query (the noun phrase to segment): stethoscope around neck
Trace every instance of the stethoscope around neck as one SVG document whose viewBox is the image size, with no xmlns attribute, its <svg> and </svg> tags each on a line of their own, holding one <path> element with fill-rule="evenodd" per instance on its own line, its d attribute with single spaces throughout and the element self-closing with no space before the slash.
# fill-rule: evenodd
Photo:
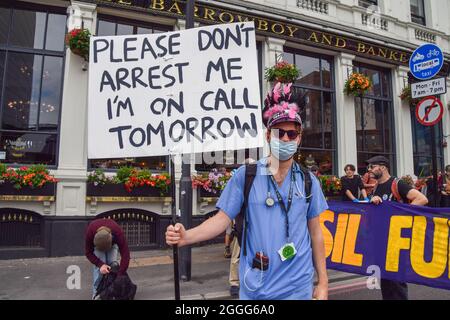
<svg viewBox="0 0 450 320">
<path fill-rule="evenodd" d="M 299 194 L 300 198 L 304 198 L 307 199 L 312 197 L 312 193 L 307 197 L 304 195 L 299 186 L 296 177 L 295 173 L 299 171 L 301 172 L 301 171 L 298 167 L 298 163 L 294 162 L 291 169 L 291 179 L 292 179 L 298 194 Z M 267 175 L 267 196 L 265 202 L 266 206 L 269 207 L 273 207 L 275 204 L 275 200 L 272 196 L 271 194 L 270 181 L 271 177 L 273 176 L 268 169 L 269 165 L 269 164 L 266 165 Z M 274 188 L 277 188 L 277 185 L 275 184 Z M 296 167 L 296 169 L 293 168 Z"/>
</svg>

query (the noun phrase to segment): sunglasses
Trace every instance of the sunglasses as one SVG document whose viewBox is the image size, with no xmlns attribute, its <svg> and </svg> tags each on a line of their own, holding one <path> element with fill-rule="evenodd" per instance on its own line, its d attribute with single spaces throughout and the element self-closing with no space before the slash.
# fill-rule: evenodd
<svg viewBox="0 0 450 320">
<path fill-rule="evenodd" d="M 300 134 L 300 132 L 296 130 L 291 130 L 277 129 L 273 129 L 272 132 L 275 137 L 279 139 L 282 139 L 286 133 L 289 139 L 290 140 L 295 140 Z"/>
</svg>

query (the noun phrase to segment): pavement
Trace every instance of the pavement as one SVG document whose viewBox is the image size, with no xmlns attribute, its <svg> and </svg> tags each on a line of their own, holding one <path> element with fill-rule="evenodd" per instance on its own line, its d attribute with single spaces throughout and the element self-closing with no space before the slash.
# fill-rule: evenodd
<svg viewBox="0 0 450 320">
<path fill-rule="evenodd" d="M 72 257 L 24 259 L 10 260 L 0 260 L 0 300 L 90 300 L 92 292 L 92 264 L 83 256 L 74 256 Z M 182 300 L 230 300 L 228 279 L 230 259 L 223 258 L 224 248 L 223 244 L 215 244 L 192 248 L 191 281 L 180 281 L 180 294 Z M 174 300 L 174 271 L 172 253 L 172 249 L 161 249 L 163 250 L 139 251 L 131 252 L 131 260 L 128 272 L 132 280 L 138 287 L 135 300 Z M 366 278 L 358 275 L 328 270 L 329 279 L 330 299 L 335 294 L 366 287 Z"/>
</svg>

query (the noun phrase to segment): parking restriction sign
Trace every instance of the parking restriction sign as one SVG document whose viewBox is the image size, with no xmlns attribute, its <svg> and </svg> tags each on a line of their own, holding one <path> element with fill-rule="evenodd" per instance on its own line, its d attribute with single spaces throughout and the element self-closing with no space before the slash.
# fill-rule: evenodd
<svg viewBox="0 0 450 320">
<path fill-rule="evenodd" d="M 436 124 L 441 120 L 443 115 L 444 109 L 442 102 L 436 97 L 426 97 L 417 104 L 416 109 L 416 117 L 419 122 L 420 123 L 425 126 L 432 126 Z"/>
</svg>

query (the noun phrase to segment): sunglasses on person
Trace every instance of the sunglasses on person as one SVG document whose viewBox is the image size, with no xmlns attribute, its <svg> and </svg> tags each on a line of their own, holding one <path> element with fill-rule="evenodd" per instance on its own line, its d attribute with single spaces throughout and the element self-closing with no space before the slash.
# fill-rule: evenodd
<svg viewBox="0 0 450 320">
<path fill-rule="evenodd" d="M 286 133 L 289 139 L 290 140 L 295 140 L 300 134 L 301 133 L 297 130 L 288 130 L 280 129 L 276 128 L 278 129 L 272 129 L 272 132 L 275 137 L 279 139 L 282 139 Z"/>
<path fill-rule="evenodd" d="M 383 164 L 369 164 L 367 167 L 367 169 L 371 169 L 370 170 L 375 168 L 376 166 L 380 166 Z"/>
</svg>

